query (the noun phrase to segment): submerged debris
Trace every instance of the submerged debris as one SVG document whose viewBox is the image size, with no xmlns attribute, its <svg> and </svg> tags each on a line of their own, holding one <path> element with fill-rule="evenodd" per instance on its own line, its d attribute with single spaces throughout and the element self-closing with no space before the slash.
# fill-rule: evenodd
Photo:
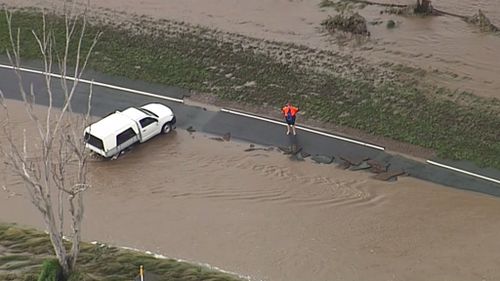
<svg viewBox="0 0 500 281">
<path fill-rule="evenodd" d="M 221 137 L 212 137 L 209 139 L 213 140 L 220 141 L 218 142 L 230 141 L 231 137 L 231 133 L 229 132 L 225 134 Z"/>
<path fill-rule="evenodd" d="M 347 156 L 343 155 L 345 156 L 340 156 L 340 160 L 341 159 L 345 161 L 351 165 L 356 166 L 360 165 L 361 164 L 365 161 L 369 160 L 369 158 L 367 157 L 351 157 Z"/>
<path fill-rule="evenodd" d="M 396 171 L 391 171 L 380 173 L 374 176 L 373 178 L 376 179 L 384 181 L 393 181 L 397 180 L 397 177 L 406 174 L 405 171 L 401 170 L 394 170 Z"/>
<path fill-rule="evenodd" d="M 480 31 L 489 32 L 500 32 L 500 28 L 492 24 L 488 17 L 481 11 L 483 10 L 478 10 L 478 13 L 466 18 L 466 22 L 473 24 L 477 26 L 482 30 Z"/>
<path fill-rule="evenodd" d="M 430 0 L 417 0 L 417 3 L 414 9 L 414 13 L 416 14 L 425 15 L 432 15 L 433 13 L 433 8 Z"/>
<path fill-rule="evenodd" d="M 283 154 L 288 155 L 294 155 L 302 151 L 302 147 L 297 146 L 297 145 L 294 144 L 289 147 L 279 147 L 279 150 L 283 152 Z"/>
<path fill-rule="evenodd" d="M 290 148 L 286 147 L 284 147 L 281 146 L 277 148 L 282 152 L 284 153 L 282 154 L 290 154 Z"/>
<path fill-rule="evenodd" d="M 383 11 L 381 11 L 381 14 L 385 13 L 388 14 L 405 16 L 414 15 L 415 13 L 415 6 L 409 5 L 408 5 L 404 7 L 389 7 L 387 8 Z"/>
<path fill-rule="evenodd" d="M 322 21 L 321 25 L 325 27 L 327 31 L 333 33 L 339 30 L 344 32 L 348 32 L 353 34 L 364 35 L 370 36 L 367 27 L 367 20 L 357 12 L 353 14 L 344 14 L 342 13 L 334 16 L 330 16 L 326 19 Z"/>
<path fill-rule="evenodd" d="M 366 5 L 368 5 L 367 1 L 349 0 L 339 0 L 335 1 L 329 0 L 322 0 L 319 5 L 321 8 L 332 7 L 339 11 L 357 9 L 361 9 L 365 8 Z"/>
<path fill-rule="evenodd" d="M 345 170 L 350 168 L 351 166 L 351 164 L 347 161 L 343 160 L 338 166 L 340 168 Z"/>
<path fill-rule="evenodd" d="M 290 155 L 290 160 L 295 161 L 303 161 L 305 160 L 301 153 L 298 153 Z"/>
<path fill-rule="evenodd" d="M 340 159 L 343 161 L 339 164 L 339 168 L 345 169 L 343 170 L 349 169 L 353 171 L 359 170 L 363 170 L 371 168 L 371 166 L 367 161 L 371 159 L 368 157 L 358 157 L 340 156 Z"/>
<path fill-rule="evenodd" d="M 263 147 L 256 148 L 258 147 L 252 147 L 245 149 L 244 152 L 259 151 L 273 151 L 273 147 L 261 148 Z"/>
<path fill-rule="evenodd" d="M 372 159 L 373 160 L 368 160 L 367 163 L 368 164 L 371 166 L 370 169 L 371 172 L 378 174 L 386 172 L 390 164 L 388 163 L 381 163 L 377 161 Z"/>
<path fill-rule="evenodd" d="M 186 130 L 190 133 L 192 133 L 196 131 L 193 127 L 194 126 L 189 126 Z"/>
<path fill-rule="evenodd" d="M 381 14 L 385 13 L 406 16 L 412 15 L 435 16 L 446 15 L 460 18 L 469 23 L 476 25 L 484 32 L 489 32 L 500 33 L 500 27 L 494 25 L 486 15 L 480 10 L 472 16 L 465 16 L 437 9 L 433 7 L 430 0 L 418 0 L 413 4 L 396 4 L 382 3 L 377 1 L 359 0 L 341 0 L 337 1 L 327 0 L 323 0 L 319 7 L 334 7 L 340 14 L 333 17 L 329 17 L 320 24 L 324 25 L 328 31 L 333 32 L 339 30 L 356 34 L 370 34 L 366 29 L 366 21 L 362 16 L 357 13 L 351 14 L 350 11 L 355 8 L 354 4 L 371 5 L 385 7 Z M 397 23 L 391 20 L 387 22 L 386 28 L 395 28 Z M 380 21 L 374 21 L 369 24 L 375 25 L 380 24 Z"/>
<path fill-rule="evenodd" d="M 306 158 L 310 156 L 312 154 L 306 153 L 308 152 L 301 151 L 300 153 L 302 158 Z"/>
</svg>

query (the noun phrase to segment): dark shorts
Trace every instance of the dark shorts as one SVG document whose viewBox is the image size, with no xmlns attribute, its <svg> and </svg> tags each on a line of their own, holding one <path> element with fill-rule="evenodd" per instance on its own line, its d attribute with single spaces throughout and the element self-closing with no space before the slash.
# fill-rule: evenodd
<svg viewBox="0 0 500 281">
<path fill-rule="evenodd" d="M 289 125 L 295 125 L 295 118 L 296 120 L 295 116 L 290 118 L 285 118 L 286 123 Z"/>
</svg>

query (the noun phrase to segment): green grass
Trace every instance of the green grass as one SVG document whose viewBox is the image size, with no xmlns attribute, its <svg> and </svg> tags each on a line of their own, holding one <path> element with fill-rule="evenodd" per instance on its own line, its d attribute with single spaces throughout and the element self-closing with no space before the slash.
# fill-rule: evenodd
<svg viewBox="0 0 500 281">
<path fill-rule="evenodd" d="M 70 279 L 77 281 L 97 281 L 104 280 L 115 281 L 133 280 L 138 274 L 139 265 L 143 265 L 146 271 L 159 276 L 161 280 L 184 281 L 199 281 L 203 280 L 222 281 L 236 281 L 241 279 L 225 273 L 219 272 L 203 267 L 183 262 L 179 262 L 172 259 L 158 259 L 153 256 L 107 246 L 82 243 L 80 256 L 77 265 L 78 274 Z M 56 265 L 52 262 L 54 257 L 49 238 L 45 233 L 32 229 L 23 228 L 10 224 L 0 224 L 0 249 L 4 249 L 0 253 L 0 280 L 36 280 L 42 270 L 42 263 L 48 270 L 47 277 L 53 272 Z M 23 261 L 23 266 L 19 268 L 18 263 Z"/>
<path fill-rule="evenodd" d="M 43 262 L 41 272 L 39 276 L 38 281 L 57 281 L 61 279 L 62 279 L 63 272 L 62 274 L 62 268 L 59 263 L 57 259 L 48 259 Z"/>
<path fill-rule="evenodd" d="M 455 160 L 470 160 L 481 166 L 490 166 L 500 169 L 500 115 L 498 102 L 479 98 L 467 104 L 452 101 L 445 97 L 452 96 L 452 92 L 442 88 L 419 87 L 414 81 L 388 81 L 376 84 L 367 80 L 304 69 L 295 65 L 281 63 L 270 57 L 227 41 L 221 41 L 204 28 L 191 28 L 195 31 L 177 31 L 169 33 L 158 29 L 144 28 L 142 34 L 111 25 L 99 24 L 89 28 L 88 39 L 100 29 L 104 32 L 90 62 L 91 68 L 105 73 L 169 85 L 184 87 L 201 92 L 209 92 L 224 100 L 239 102 L 243 104 L 281 106 L 285 100 L 292 100 L 298 103 L 307 118 L 354 128 L 378 136 L 382 136 L 435 150 L 440 157 Z M 22 53 L 25 58 L 38 59 L 37 48 L 29 30 L 40 26 L 41 14 L 25 11 L 14 13 L 15 26 L 22 29 Z M 8 40 L 4 16 L 0 14 L 0 49 L 6 49 Z M 61 19 L 51 15 L 51 24 L 59 41 L 63 34 Z M 256 81 L 253 87 L 241 86 L 250 81 Z M 406 73 L 405 66 L 398 70 Z M 230 72 L 233 78 L 225 77 Z"/>
</svg>

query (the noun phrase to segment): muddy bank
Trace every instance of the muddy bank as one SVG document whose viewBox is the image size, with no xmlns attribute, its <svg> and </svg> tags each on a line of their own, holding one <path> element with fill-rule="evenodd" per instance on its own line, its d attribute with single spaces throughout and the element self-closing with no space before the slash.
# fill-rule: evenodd
<svg viewBox="0 0 500 281">
<path fill-rule="evenodd" d="M 292 43 L 364 58 L 375 65 L 379 65 L 383 63 L 400 64 L 422 68 L 427 74 L 416 72 L 409 75 L 422 76 L 422 80 L 429 81 L 460 91 L 469 91 L 481 96 L 498 98 L 499 82 L 495 75 L 500 69 L 497 52 L 500 47 L 500 37 L 480 33 L 477 28 L 458 19 L 444 16 L 428 18 L 411 17 L 407 18 L 380 14 L 382 8 L 374 6 L 367 6 L 359 12 L 370 22 L 395 20 L 397 29 L 387 29 L 385 24 L 369 25 L 371 39 L 361 44 L 326 35 L 320 28 L 321 21 L 334 12 L 332 8 L 319 9 L 319 0 L 290 1 L 286 0 L 268 0 L 255 2 L 242 0 L 232 1 L 209 0 L 201 2 L 194 0 L 186 1 L 177 0 L 167 1 L 149 0 L 136 3 L 112 0 L 110 1 L 90 1 L 98 14 L 104 10 L 115 11 L 120 14 L 104 16 L 110 19 L 132 14 L 150 16 L 157 19 L 170 19 L 267 40 Z M 470 2 L 464 1 L 460 2 L 446 0 L 433 3 L 436 8 L 458 14 L 472 15 L 482 8 L 495 25 L 500 25 L 500 7 L 492 0 L 486 0 Z M 0 3 L 20 6 L 53 7 L 60 5 L 62 1 L 51 2 L 32 0 L 15 1 L 11 0 L 2 0 Z M 401 4 L 413 3 L 413 0 L 400 0 Z M 393 3 L 386 0 L 381 0 L 382 3 Z"/>
<path fill-rule="evenodd" d="M 205 135 L 178 130 L 175 134 L 159 137 L 139 146 L 116 161 L 94 161 L 91 165 L 92 188 L 86 195 L 86 216 L 84 238 L 153 251 L 167 256 L 207 263 L 261 280 L 439 280 L 495 280 L 500 278 L 497 235 L 500 230 L 500 201 L 496 198 L 461 191 L 402 177 L 398 182 L 388 183 L 372 180 L 370 173 L 342 171 L 331 165 L 318 165 L 310 161 L 293 162 L 277 151 L 243 151 L 249 147 L 248 143 L 214 141 Z M 0 182 L 16 194 L 0 192 L 0 220 L 41 227 L 39 216 L 23 194 L 20 181 L 1 169 Z M 29 128 L 22 119 L 22 110 L 14 110 L 19 129 Z"/>
</svg>

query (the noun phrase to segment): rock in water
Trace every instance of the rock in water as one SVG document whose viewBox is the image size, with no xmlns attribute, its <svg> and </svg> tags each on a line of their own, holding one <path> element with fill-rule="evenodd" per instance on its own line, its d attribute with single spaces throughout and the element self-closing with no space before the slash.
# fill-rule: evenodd
<svg viewBox="0 0 500 281">
<path fill-rule="evenodd" d="M 363 161 L 362 163 L 356 166 L 352 166 L 350 169 L 350 170 L 355 171 L 359 170 L 363 170 L 371 168 L 371 165 L 366 162 L 367 161 Z"/>
<path fill-rule="evenodd" d="M 389 20 L 386 25 L 387 28 L 390 29 L 397 27 L 396 26 L 396 25 L 395 21 L 391 20 Z"/>
<path fill-rule="evenodd" d="M 317 163 L 322 164 L 331 164 L 333 162 L 334 158 L 333 156 L 321 155 L 313 155 L 311 159 Z"/>
<path fill-rule="evenodd" d="M 190 133 L 192 133 L 196 131 L 192 126 L 189 126 L 186 130 Z"/>
</svg>

